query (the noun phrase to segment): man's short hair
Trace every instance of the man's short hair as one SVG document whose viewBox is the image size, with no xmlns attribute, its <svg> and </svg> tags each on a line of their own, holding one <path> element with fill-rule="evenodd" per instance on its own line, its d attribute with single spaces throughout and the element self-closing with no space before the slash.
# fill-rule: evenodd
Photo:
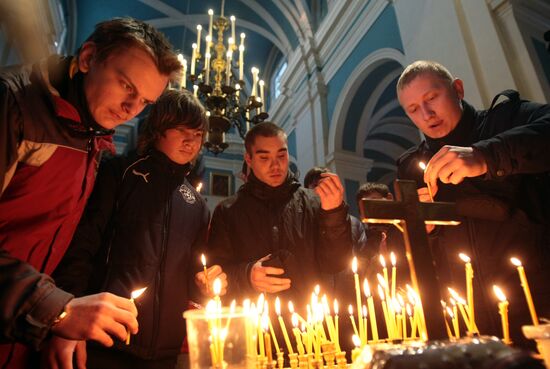
<svg viewBox="0 0 550 369">
<path fill-rule="evenodd" d="M 123 18 L 116 18 L 98 23 L 95 28 L 94 32 L 87 38 L 85 42 L 94 42 L 96 49 L 96 57 L 98 62 L 104 61 L 115 52 L 127 49 L 131 47 L 137 47 L 145 51 L 150 54 L 156 65 L 159 72 L 164 75 L 168 76 L 172 79 L 177 78 L 182 69 L 182 66 L 168 41 L 164 35 L 152 26 L 142 21 L 127 17 Z"/>
<path fill-rule="evenodd" d="M 431 73 L 437 76 L 443 80 L 452 83 L 454 78 L 447 68 L 441 64 L 434 61 L 420 60 L 408 65 L 400 76 L 397 85 L 397 91 L 399 92 L 417 77 L 422 74 Z"/>
<path fill-rule="evenodd" d="M 361 199 L 373 194 L 376 193 L 380 195 L 384 198 L 387 198 L 390 193 L 389 187 L 386 184 L 373 182 L 366 182 L 360 186 L 356 194 L 356 201 L 358 204 Z"/>
<path fill-rule="evenodd" d="M 253 126 L 247 133 L 245 137 L 245 148 L 247 153 L 251 156 L 252 154 L 252 147 L 255 143 L 256 137 L 260 136 L 265 137 L 275 137 L 281 135 L 286 142 L 287 138 L 285 131 L 280 127 L 274 123 L 266 121 L 264 121 Z"/>
<path fill-rule="evenodd" d="M 304 178 L 304 187 L 307 188 L 315 188 L 318 184 L 318 183 L 321 178 L 321 174 L 330 172 L 328 168 L 324 167 L 312 167 L 306 174 Z"/>
<path fill-rule="evenodd" d="M 143 125 L 138 144 L 138 151 L 143 154 L 155 146 L 156 143 L 165 132 L 166 130 L 182 126 L 191 129 L 200 129 L 204 131 L 208 130 L 208 121 L 205 108 L 195 96 L 187 90 L 166 90 L 160 97 L 151 109 Z"/>
</svg>

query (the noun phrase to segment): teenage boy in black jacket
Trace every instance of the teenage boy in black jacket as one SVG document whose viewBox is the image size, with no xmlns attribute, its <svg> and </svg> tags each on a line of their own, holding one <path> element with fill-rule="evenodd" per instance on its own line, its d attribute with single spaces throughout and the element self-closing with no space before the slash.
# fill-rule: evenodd
<svg viewBox="0 0 550 369">
<path fill-rule="evenodd" d="M 78 296 L 90 292 L 107 291 L 123 296 L 130 296 L 132 290 L 144 287 L 148 288 L 136 302 L 138 309 L 139 333 L 131 338 L 130 346 L 120 343 L 109 349 L 89 344 L 87 368 L 173 368 L 185 334 L 185 325 L 181 313 L 187 309 L 195 278 L 199 287 L 206 291 L 203 271 L 194 277 L 194 271 L 198 262 L 197 251 L 205 244 L 209 218 L 209 212 L 204 200 L 186 178 L 191 168 L 191 162 L 199 153 L 207 126 L 205 111 L 199 101 L 188 91 L 171 90 L 164 93 L 153 107 L 145 123 L 139 141 L 140 157 L 115 158 L 102 165 L 94 191 L 68 251 L 54 275 L 58 285 Z M 209 282 L 220 276 L 226 286 L 226 279 L 219 266 L 213 266 L 207 271 Z M 50 358 L 61 351 L 66 342 L 53 341 Z M 85 347 L 83 341 L 77 345 L 77 351 Z"/>
<path fill-rule="evenodd" d="M 427 227 L 433 242 L 432 253 L 436 263 L 443 295 L 447 295 L 446 287 L 451 286 L 464 291 L 464 264 L 457 255 L 462 251 L 471 257 L 475 271 L 474 281 L 476 322 L 482 334 L 501 334 L 492 285 L 497 284 L 505 290 L 512 305 L 510 316 L 512 339 L 519 344 L 522 339 L 520 325 L 531 324 L 515 267 L 510 262 L 510 257 L 517 257 L 525 264 L 536 305 L 542 316 L 550 314 L 550 265 L 549 228 L 550 194 L 548 142 L 550 142 L 550 106 L 521 100 L 517 91 L 508 90 L 498 95 L 488 110 L 477 110 L 464 101 L 464 87 L 462 81 L 454 78 L 444 66 L 432 61 L 418 61 L 406 67 L 397 84 L 398 98 L 408 116 L 425 135 L 425 140 L 398 159 L 398 177 L 417 180 L 421 201 L 429 201 L 428 184 L 436 201 L 461 201 L 463 205 L 469 204 L 468 215 L 458 227 Z M 419 167 L 419 160 L 428 164 L 424 173 Z M 503 102 L 496 104 L 499 95 L 506 97 Z"/>
</svg>

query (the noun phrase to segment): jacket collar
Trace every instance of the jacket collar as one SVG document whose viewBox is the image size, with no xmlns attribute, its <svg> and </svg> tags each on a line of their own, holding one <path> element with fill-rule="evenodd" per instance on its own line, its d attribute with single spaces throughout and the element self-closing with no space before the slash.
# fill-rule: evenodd
<svg viewBox="0 0 550 369">
<path fill-rule="evenodd" d="M 259 180 L 251 170 L 247 183 L 241 187 L 240 191 L 247 192 L 254 196 L 262 200 L 285 200 L 291 197 L 294 192 L 300 187 L 300 182 L 295 179 L 290 173 L 287 174 L 287 178 L 284 183 L 276 187 L 272 187 Z"/>
<path fill-rule="evenodd" d="M 180 164 L 174 162 L 167 156 L 162 152 L 156 149 L 151 149 L 148 153 L 161 168 L 177 179 L 182 180 L 188 175 L 192 169 L 192 163 Z"/>
<path fill-rule="evenodd" d="M 473 106 L 462 100 L 463 108 L 463 114 L 456 127 L 446 136 L 441 138 L 435 139 L 426 136 L 426 142 L 430 151 L 436 152 L 445 145 L 464 146 L 470 146 L 476 130 L 475 124 L 476 112 Z"/>
</svg>

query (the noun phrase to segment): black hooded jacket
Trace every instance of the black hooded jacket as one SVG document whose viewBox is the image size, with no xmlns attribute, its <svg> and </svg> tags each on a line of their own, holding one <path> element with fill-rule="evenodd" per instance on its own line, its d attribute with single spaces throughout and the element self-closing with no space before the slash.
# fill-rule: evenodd
<svg viewBox="0 0 550 369">
<path fill-rule="evenodd" d="M 101 165 L 96 185 L 71 245 L 54 275 L 57 284 L 77 296 L 105 291 L 130 298 L 131 291 L 143 287 L 148 288 L 136 302 L 138 311 L 139 333 L 132 337 L 130 346 L 117 341 L 114 349 L 128 352 L 140 358 L 154 359 L 178 355 L 185 333 L 185 326 L 182 314 L 188 307 L 190 291 L 193 285 L 193 264 L 197 264 L 195 251 L 204 245 L 208 226 L 209 214 L 205 201 L 186 179 L 190 165 L 177 165 L 161 152 L 153 150 L 147 155 L 135 158 L 115 158 Z"/>
<path fill-rule="evenodd" d="M 285 277 L 291 278 L 291 288 L 279 294 L 285 300 L 292 299 L 295 303 L 306 300 L 316 284 L 326 285 L 324 274 L 332 274 L 340 271 L 349 266 L 352 250 L 351 232 L 347 206 L 343 204 L 337 208 L 327 211 L 322 210 L 319 197 L 311 190 L 302 188 L 299 182 L 290 176 L 283 184 L 277 187 L 271 187 L 261 182 L 251 173 L 246 184 L 241 187 L 237 194 L 225 200 L 218 205 L 213 214 L 208 244 L 208 255 L 215 262 L 220 264 L 229 277 L 228 295 L 241 299 L 247 297 L 254 298 L 259 292 L 254 291 L 249 281 L 249 273 L 254 262 L 271 253 L 273 257 L 267 264 L 285 269 Z"/>
<path fill-rule="evenodd" d="M 521 100 L 517 92 L 509 90 L 503 93 L 508 99 L 493 107 L 498 95 L 489 110 L 478 111 L 465 102 L 462 117 L 455 129 L 448 136 L 438 139 L 427 138 L 421 144 L 402 155 L 398 161 L 398 178 L 416 180 L 418 187 L 425 187 L 422 170 L 418 166 L 419 161 L 426 162 L 445 145 L 471 147 L 481 152 L 487 163 L 488 171 L 484 176 L 466 179 L 457 185 L 439 183 L 435 201 L 456 201 L 463 216 L 462 225 L 439 227 L 431 234 L 432 252 L 440 281 L 442 297 L 448 296 L 447 287 L 452 286 L 465 296 L 464 278 L 464 264 L 457 255 L 463 251 L 471 257 L 474 267 L 474 280 L 476 321 L 481 333 L 501 335 L 500 325 L 492 285 L 497 284 L 504 289 L 511 304 L 510 317 L 512 338 L 517 344 L 522 338 L 520 326 L 531 322 L 516 270 L 510 263 L 510 257 L 518 257 L 524 263 L 540 316 L 550 316 L 550 289 L 548 283 L 550 272 L 549 210 L 550 206 L 550 156 L 547 151 L 550 140 L 550 106 Z"/>
</svg>

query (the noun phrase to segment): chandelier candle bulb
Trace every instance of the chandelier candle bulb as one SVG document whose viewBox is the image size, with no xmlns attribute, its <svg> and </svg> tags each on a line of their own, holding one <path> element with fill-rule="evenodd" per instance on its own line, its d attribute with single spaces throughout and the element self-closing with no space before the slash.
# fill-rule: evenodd
<svg viewBox="0 0 550 369">
<path fill-rule="evenodd" d="M 205 40 L 206 44 L 206 49 L 205 54 L 208 53 L 210 53 L 211 43 L 212 45 L 212 39 L 210 35 L 207 35 Z"/>
<path fill-rule="evenodd" d="M 191 75 L 195 75 L 196 54 L 196 52 L 197 47 L 196 43 L 193 43 L 192 46 L 192 57 L 191 62 L 190 73 Z"/>
<path fill-rule="evenodd" d="M 214 11 L 211 9 L 208 10 L 209 20 L 209 31 L 208 35 L 210 38 L 211 41 L 212 39 L 212 35 L 213 19 Z"/>
<path fill-rule="evenodd" d="M 131 292 L 131 295 L 130 302 L 134 303 L 134 300 L 140 297 L 147 288 L 148 287 L 143 287 L 145 288 L 138 289 Z M 130 343 L 130 337 L 131 335 L 129 329 L 127 332 L 126 343 L 125 341 L 126 345 L 129 345 Z"/>
<path fill-rule="evenodd" d="M 210 61 L 211 55 L 210 53 L 206 53 L 205 56 L 205 69 L 206 67 L 205 75 L 206 73 L 205 80 L 205 84 L 207 84 L 208 86 L 210 79 Z"/>
<path fill-rule="evenodd" d="M 196 30 L 197 28 L 197 51 L 200 55 L 201 38 L 202 25 L 201 27 L 201 25 L 197 25 Z"/>
<path fill-rule="evenodd" d="M 517 267 L 518 272 L 520 280 L 529 309 L 533 325 L 538 326 L 539 322 L 532 297 L 527 279 L 524 268 L 520 260 L 514 257 L 510 259 L 510 260 L 513 265 Z"/>
<path fill-rule="evenodd" d="M 511 344 L 509 328 L 508 311 L 508 306 L 509 304 L 503 291 L 497 286 L 493 284 L 493 290 L 499 301 L 498 305 L 499 311 L 500 316 L 501 314 L 501 321 L 503 333 L 503 342 L 506 344 Z"/>
<path fill-rule="evenodd" d="M 234 15 L 232 15 L 231 17 L 230 15 L 231 27 L 231 36 L 234 41 L 235 39 L 235 23 L 236 19 Z"/>
<path fill-rule="evenodd" d="M 226 64 L 226 85 L 228 86 L 230 85 L 231 69 L 232 55 L 232 51 L 230 50 L 228 50 L 226 56 L 227 57 Z"/>
<path fill-rule="evenodd" d="M 257 91 L 258 77 L 259 69 L 255 67 L 251 67 L 251 72 L 253 76 L 252 88 L 251 97 L 256 97 L 257 95 Z"/>
<path fill-rule="evenodd" d="M 267 110 L 266 109 L 266 107 L 264 97 L 264 81 L 262 80 L 259 81 L 260 96 L 261 102 L 263 105 L 263 111 Z"/>
</svg>

